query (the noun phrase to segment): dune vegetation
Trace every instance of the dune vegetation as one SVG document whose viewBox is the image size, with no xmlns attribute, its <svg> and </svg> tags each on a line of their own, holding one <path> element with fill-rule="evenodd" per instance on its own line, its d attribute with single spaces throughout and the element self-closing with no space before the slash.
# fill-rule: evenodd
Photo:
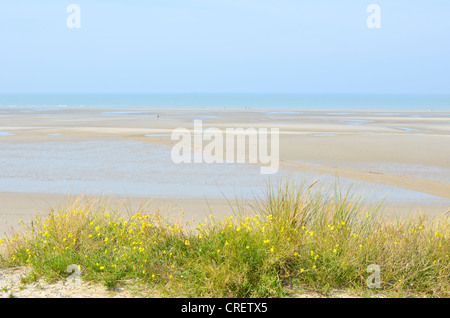
<svg viewBox="0 0 450 318">
<path fill-rule="evenodd" d="M 398 218 L 387 217 L 383 212 L 383 204 L 369 205 L 350 191 L 342 193 L 339 189 L 325 189 L 312 185 L 287 182 L 280 186 L 269 186 L 264 197 L 252 202 L 241 201 L 228 217 L 218 219 L 212 214 L 200 222 L 182 221 L 182 217 L 169 221 L 153 210 L 151 204 L 142 205 L 137 211 L 129 212 L 122 206 L 101 199 L 76 198 L 45 216 L 36 216 L 29 224 L 22 223 L 22 229 L 3 240 L 0 267 L 29 266 L 32 270 L 28 281 L 44 278 L 49 280 L 66 279 L 68 266 L 75 264 L 80 268 L 83 281 L 100 282 L 108 287 L 123 286 L 132 282 L 156 291 L 163 297 L 286 297 L 292 289 L 301 286 L 302 290 L 326 294 L 333 289 L 344 289 L 361 296 L 382 296 L 450 297 L 450 291 L 450 226 L 448 214 L 432 219 L 421 216 Z M 371 274 L 367 268 L 375 263 L 380 269 L 380 288 L 369 288 L 367 282 Z"/>
</svg>

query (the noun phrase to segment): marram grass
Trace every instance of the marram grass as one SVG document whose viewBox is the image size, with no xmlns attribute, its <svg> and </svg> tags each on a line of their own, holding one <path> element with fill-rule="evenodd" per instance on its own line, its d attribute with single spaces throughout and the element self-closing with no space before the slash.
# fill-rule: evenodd
<svg viewBox="0 0 450 318">
<path fill-rule="evenodd" d="M 164 297 L 284 297 L 290 286 L 301 286 L 311 291 L 326 292 L 332 288 L 348 289 L 360 294 L 409 295 L 432 297 L 450 297 L 450 278 L 449 245 L 450 229 L 448 215 L 430 221 L 424 217 L 412 217 L 395 220 L 384 217 L 379 206 L 368 207 L 357 197 L 338 191 L 328 191 L 310 186 L 287 183 L 283 186 L 268 188 L 267 195 L 255 205 L 243 203 L 237 211 L 228 217 L 218 220 L 211 216 L 199 224 L 165 220 L 159 215 L 152 212 L 151 205 L 141 207 L 138 211 L 126 217 L 120 207 L 109 203 L 81 198 L 56 212 L 52 211 L 44 218 L 37 217 L 28 224 L 23 224 L 23 230 L 3 240 L 4 255 L 0 256 L 1 267 L 29 266 L 33 269 L 30 278 L 62 279 L 68 276 L 65 271 L 70 264 L 80 266 L 83 280 L 101 282 L 110 287 L 138 281 L 141 285 L 157 291 Z M 370 264 L 379 265 L 381 282 L 380 289 L 368 289 L 366 280 L 369 276 L 367 269 Z"/>
</svg>

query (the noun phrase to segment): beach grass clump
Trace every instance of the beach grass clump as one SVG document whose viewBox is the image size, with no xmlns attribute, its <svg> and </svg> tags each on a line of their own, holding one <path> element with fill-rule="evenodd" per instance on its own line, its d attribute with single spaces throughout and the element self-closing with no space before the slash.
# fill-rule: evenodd
<svg viewBox="0 0 450 318">
<path fill-rule="evenodd" d="M 287 183 L 279 187 L 269 186 L 265 197 L 253 204 L 244 202 L 232 215 L 217 220 L 212 214 L 200 223 L 167 220 L 152 210 L 151 205 L 145 205 L 133 213 L 124 213 L 123 208 L 100 200 L 78 199 L 56 212 L 52 210 L 45 218 L 37 217 L 2 243 L 5 252 L 1 257 L 1 266 L 30 266 L 32 279 L 43 277 L 52 280 L 68 277 L 66 270 L 72 263 L 80 267 L 83 280 L 101 282 L 109 287 L 135 282 L 159 292 L 161 296 L 214 297 L 282 297 L 288 295 L 289 287 L 299 285 L 311 291 L 326 293 L 333 288 L 345 288 L 361 293 L 365 292 L 404 295 L 411 294 L 432 297 L 450 297 L 450 276 L 449 247 L 450 227 L 447 215 L 433 220 L 422 217 L 388 218 L 382 214 L 381 205 L 369 206 L 352 193 L 317 188 L 313 185 Z M 374 264 L 380 268 L 380 288 L 367 289 L 368 267 Z"/>
</svg>

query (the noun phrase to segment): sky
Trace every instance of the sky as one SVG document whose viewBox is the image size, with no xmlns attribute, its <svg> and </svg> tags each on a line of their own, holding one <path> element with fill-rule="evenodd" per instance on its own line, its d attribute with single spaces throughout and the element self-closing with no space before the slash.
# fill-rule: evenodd
<svg viewBox="0 0 450 318">
<path fill-rule="evenodd" d="M 102 0 L 0 0 L 0 93 L 291 93 L 450 94 L 450 1 L 446 0 L 313 0 Z M 369 4 L 377 4 L 380 9 L 381 28 L 369 28 L 366 21 L 371 14 L 366 11 Z M 81 28 L 69 28 L 67 6 L 77 4 L 80 9 Z"/>
</svg>

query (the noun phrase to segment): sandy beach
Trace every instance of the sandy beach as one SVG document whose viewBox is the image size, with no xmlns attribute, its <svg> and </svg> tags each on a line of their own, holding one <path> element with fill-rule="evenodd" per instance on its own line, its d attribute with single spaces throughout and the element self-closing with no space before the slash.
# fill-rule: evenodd
<svg viewBox="0 0 450 318">
<path fill-rule="evenodd" d="M 280 132 L 280 175 L 292 176 L 294 172 L 320 182 L 323 186 L 337 178 L 365 186 L 386 187 L 391 195 L 387 201 L 392 210 L 408 213 L 415 211 L 440 214 L 450 210 L 450 112 L 315 111 L 245 110 L 148 110 L 90 109 L 37 111 L 14 109 L 3 109 L 0 115 L 0 145 L 2 170 L 0 177 L 0 233 L 4 233 L 20 220 L 29 220 L 37 213 L 44 213 L 62 201 L 69 188 L 76 194 L 79 189 L 94 189 L 96 180 L 102 180 L 111 187 L 108 194 L 127 197 L 133 204 L 151 198 L 155 200 L 156 207 L 171 213 L 183 209 L 188 218 L 205 216 L 211 211 L 216 215 L 226 215 L 233 212 L 227 199 L 232 199 L 229 195 L 221 196 L 207 191 L 213 181 L 219 187 L 224 184 L 230 189 L 238 184 L 252 187 L 252 175 L 245 176 L 242 171 L 251 171 L 250 164 L 231 170 L 224 164 L 215 166 L 211 175 L 201 175 L 202 168 L 184 173 L 152 162 L 153 170 L 138 169 L 147 158 L 131 161 L 102 161 L 100 152 L 79 166 L 70 162 L 58 162 L 60 156 L 76 146 L 81 159 L 102 148 L 102 141 L 112 148 L 111 158 L 132 158 L 136 148 L 143 152 L 158 148 L 157 155 L 170 160 L 170 150 L 175 142 L 170 139 L 173 129 L 180 127 L 192 129 L 194 120 L 202 120 L 203 128 L 278 128 Z M 134 185 L 125 192 L 117 193 L 112 185 L 116 180 L 123 189 L 129 182 Z M 131 190 L 151 181 L 153 186 L 140 192 Z M 170 193 L 170 181 L 179 186 Z M 201 180 L 201 186 L 196 191 L 194 180 Z M 121 170 L 126 164 L 130 170 Z M 105 170 L 97 169 L 96 163 Z"/>
</svg>

